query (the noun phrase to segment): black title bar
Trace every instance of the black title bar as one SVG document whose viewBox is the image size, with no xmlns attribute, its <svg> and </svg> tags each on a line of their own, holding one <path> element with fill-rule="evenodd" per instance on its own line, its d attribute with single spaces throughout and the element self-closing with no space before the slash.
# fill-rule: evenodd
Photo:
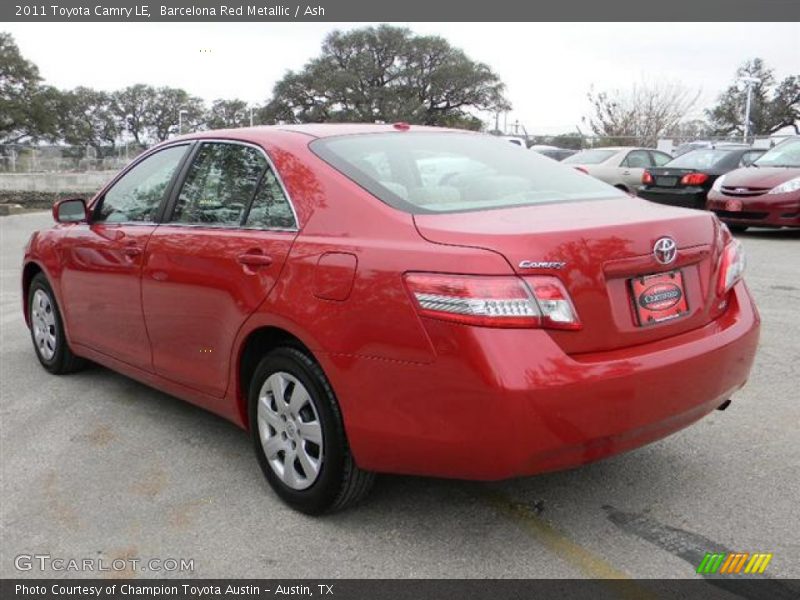
<svg viewBox="0 0 800 600">
<path fill-rule="evenodd" d="M 774 600 L 797 598 L 800 590 L 797 579 L 780 581 L 766 578 L 722 578 L 667 580 L 458 580 L 452 579 L 416 580 L 259 580 L 103 579 L 0 579 L 0 598 L 7 600 L 245 600 L 253 599 L 380 600 L 528 600 L 556 598 L 560 600 L 598 600 L 628 598 L 657 598 L 661 600 L 700 598 L 706 600 L 770 598 Z"/>
<path fill-rule="evenodd" d="M 800 21 L 800 3 L 796 0 L 671 0 L 664 2 L 633 0 L 567 0 L 545 1 L 501 0 L 450 0 L 435 2 L 428 0 L 411 0 L 380 2 L 373 0 L 318 0 L 303 4 L 295 0 L 259 1 L 163 0 L 156 2 L 145 0 L 46 0 L 35 1 L 4 0 L 0 4 L 0 21 L 15 22 L 253 22 L 367 22 L 413 22 L 432 21 L 437 22 L 572 21 L 630 22 L 649 21 L 763 22 L 778 21 Z"/>
</svg>

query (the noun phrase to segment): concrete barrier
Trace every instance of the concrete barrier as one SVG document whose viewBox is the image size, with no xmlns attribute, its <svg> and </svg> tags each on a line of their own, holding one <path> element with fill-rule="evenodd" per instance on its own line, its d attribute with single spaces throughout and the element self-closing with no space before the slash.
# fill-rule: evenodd
<svg viewBox="0 0 800 600">
<path fill-rule="evenodd" d="M 94 194 L 98 190 L 115 175 L 117 171 L 92 171 L 77 173 L 0 173 L 0 192 L 34 192 L 63 194 L 64 193 L 74 193 L 86 195 Z"/>
</svg>

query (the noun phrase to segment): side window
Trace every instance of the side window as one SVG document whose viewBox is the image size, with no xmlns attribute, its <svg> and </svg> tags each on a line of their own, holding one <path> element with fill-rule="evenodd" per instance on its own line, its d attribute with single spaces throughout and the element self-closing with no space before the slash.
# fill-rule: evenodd
<svg viewBox="0 0 800 600">
<path fill-rule="evenodd" d="M 239 226 L 253 197 L 260 178 L 267 166 L 266 160 L 260 151 L 249 146 L 220 142 L 208 142 L 201 145 L 190 166 L 176 203 L 171 221 L 179 223 L 208 225 L 213 226 Z"/>
<path fill-rule="evenodd" d="M 262 179 L 245 222 L 248 227 L 272 229 L 276 228 L 283 229 L 288 229 L 297 227 L 292 209 L 277 179 L 272 170 L 268 168 Z"/>
<path fill-rule="evenodd" d="M 110 223 L 131 222 L 150 222 L 154 220 L 160 204 L 165 194 L 168 185 L 188 146 L 180 145 L 161 150 L 145 159 L 130 170 L 108 190 L 93 215 L 93 221 Z"/>
<path fill-rule="evenodd" d="M 673 157 L 665 153 L 653 151 L 651 151 L 650 154 L 652 158 L 653 164 L 656 166 L 662 166 L 671 161 Z"/>
<path fill-rule="evenodd" d="M 627 156 L 623 162 L 622 166 L 630 168 L 645 168 L 652 166 L 650 161 L 649 152 L 642 150 L 632 150 Z"/>
</svg>

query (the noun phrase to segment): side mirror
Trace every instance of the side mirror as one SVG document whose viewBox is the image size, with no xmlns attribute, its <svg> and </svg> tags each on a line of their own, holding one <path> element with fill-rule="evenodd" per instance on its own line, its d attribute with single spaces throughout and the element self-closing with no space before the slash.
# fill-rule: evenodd
<svg viewBox="0 0 800 600">
<path fill-rule="evenodd" d="M 52 212 L 54 220 L 59 223 L 71 223 L 88 222 L 88 217 L 85 200 L 81 198 L 68 198 L 57 201 L 53 206 Z"/>
</svg>

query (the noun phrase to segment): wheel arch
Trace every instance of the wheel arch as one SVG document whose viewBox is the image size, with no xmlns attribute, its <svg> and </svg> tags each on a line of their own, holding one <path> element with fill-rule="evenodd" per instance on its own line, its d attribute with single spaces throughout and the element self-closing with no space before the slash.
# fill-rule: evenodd
<svg viewBox="0 0 800 600">
<path fill-rule="evenodd" d="M 30 321 L 28 313 L 28 300 L 30 288 L 33 278 L 39 273 L 44 273 L 45 277 L 49 278 L 43 267 L 34 261 L 30 261 L 24 265 L 22 273 L 22 300 L 24 320 L 27 326 L 30 327 Z"/>
<path fill-rule="evenodd" d="M 236 367 L 237 401 L 237 408 L 241 421 L 246 429 L 249 429 L 248 400 L 249 382 L 261 358 L 270 351 L 281 346 L 292 346 L 309 355 L 314 361 L 319 362 L 309 347 L 298 337 L 286 329 L 273 325 L 266 325 L 257 328 L 247 334 L 246 338 L 241 343 Z"/>
</svg>

